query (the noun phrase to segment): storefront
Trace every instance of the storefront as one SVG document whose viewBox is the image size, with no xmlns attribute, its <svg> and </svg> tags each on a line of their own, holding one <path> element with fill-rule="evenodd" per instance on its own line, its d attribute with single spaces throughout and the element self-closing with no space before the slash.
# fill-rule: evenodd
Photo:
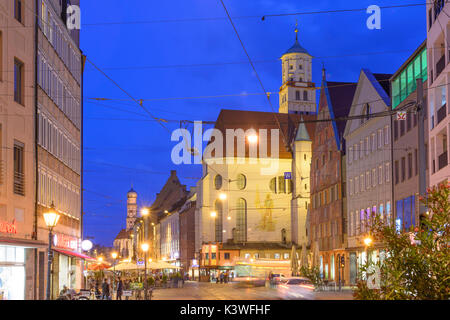
<svg viewBox="0 0 450 320">
<path fill-rule="evenodd" d="M 0 237 L 0 300 L 18 300 L 33 299 L 35 287 L 34 280 L 34 253 L 35 249 L 45 247 L 45 243 L 31 240 L 25 240 L 13 238 L 4 238 Z"/>
<path fill-rule="evenodd" d="M 52 280 L 51 289 L 53 298 L 57 298 L 64 286 L 71 289 L 77 290 L 82 289 L 85 283 L 84 278 L 85 261 L 95 261 L 95 259 L 78 252 L 80 247 L 80 241 L 78 238 L 59 233 L 55 233 L 53 240 L 53 252 L 52 275 Z"/>
</svg>

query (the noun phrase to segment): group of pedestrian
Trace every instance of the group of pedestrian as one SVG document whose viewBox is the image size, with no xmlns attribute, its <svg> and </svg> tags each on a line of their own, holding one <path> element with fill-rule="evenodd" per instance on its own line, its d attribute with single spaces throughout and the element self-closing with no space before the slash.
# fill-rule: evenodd
<svg viewBox="0 0 450 320">
<path fill-rule="evenodd" d="M 232 280 L 234 276 L 233 272 L 230 273 L 228 270 L 224 272 L 220 272 L 217 278 L 216 279 L 216 283 L 227 283 L 231 280 Z"/>
<path fill-rule="evenodd" d="M 100 286 L 100 281 L 98 280 L 90 279 L 88 283 L 91 290 L 94 290 L 94 293 L 97 299 L 108 300 L 112 300 L 112 290 L 110 282 L 107 278 L 104 278 Z M 116 300 L 122 300 L 123 291 L 129 289 L 130 284 L 130 280 L 123 281 L 119 276 L 115 284 L 116 296 Z M 128 296 L 127 299 L 128 301 Z"/>
</svg>

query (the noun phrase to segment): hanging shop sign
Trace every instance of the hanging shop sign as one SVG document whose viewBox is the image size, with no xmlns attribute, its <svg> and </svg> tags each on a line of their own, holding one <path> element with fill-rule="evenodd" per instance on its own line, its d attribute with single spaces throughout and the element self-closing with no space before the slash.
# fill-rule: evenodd
<svg viewBox="0 0 450 320">
<path fill-rule="evenodd" d="M 74 250 L 77 250 L 78 245 L 78 239 L 75 237 L 70 236 L 58 233 L 57 232 L 54 236 L 53 241 L 54 246 L 58 248 Z"/>
<path fill-rule="evenodd" d="M 4 221 L 0 221 L 0 233 L 17 234 L 17 227 L 16 222 L 14 219 L 12 223 L 9 223 Z"/>
</svg>

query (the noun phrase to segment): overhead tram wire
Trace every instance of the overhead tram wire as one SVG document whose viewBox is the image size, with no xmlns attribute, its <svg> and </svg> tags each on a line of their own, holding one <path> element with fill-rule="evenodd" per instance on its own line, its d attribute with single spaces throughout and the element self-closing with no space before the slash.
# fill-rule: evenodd
<svg viewBox="0 0 450 320">
<path fill-rule="evenodd" d="M 227 18 L 221 17 L 202 17 L 198 18 L 186 18 L 170 19 L 150 20 L 120 21 L 102 22 L 82 23 L 81 27 L 105 26 L 122 25 L 145 24 L 175 23 L 186 22 L 198 22 L 221 21 L 227 20 Z M 351 8 L 348 9 L 322 10 L 290 13 L 268 14 L 262 16 L 258 15 L 236 16 L 231 18 L 238 20 L 251 19 L 260 19 L 264 21 L 266 17 L 281 17 L 285 16 L 308 15 L 322 14 L 341 13 L 348 13 L 366 11 L 368 8 Z M 421 6 L 425 6 L 427 4 L 433 4 L 433 2 L 428 2 L 424 3 L 415 3 L 396 5 L 378 6 L 382 9 L 390 9 L 409 8 Z M 31 28 L 35 26 L 25 26 L 1 26 L 1 28 Z M 28 7 L 25 2 L 25 7 L 29 10 L 36 16 L 35 10 Z M 52 28 L 51 24 L 49 27 Z"/>
</svg>

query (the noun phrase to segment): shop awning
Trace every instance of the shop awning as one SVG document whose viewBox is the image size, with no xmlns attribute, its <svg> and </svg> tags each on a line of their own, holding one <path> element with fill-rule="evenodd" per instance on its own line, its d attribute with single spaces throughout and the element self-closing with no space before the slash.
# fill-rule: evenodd
<svg viewBox="0 0 450 320">
<path fill-rule="evenodd" d="M 96 259 L 89 256 L 85 255 L 81 253 L 70 251 L 58 249 L 53 249 L 53 250 L 65 255 L 78 258 L 85 260 L 92 261 L 96 261 Z"/>
<path fill-rule="evenodd" d="M 48 246 L 48 244 L 44 242 L 36 240 L 28 239 L 23 239 L 8 237 L 0 237 L 0 245 L 4 245 L 17 246 L 33 248 L 44 248 Z"/>
</svg>

